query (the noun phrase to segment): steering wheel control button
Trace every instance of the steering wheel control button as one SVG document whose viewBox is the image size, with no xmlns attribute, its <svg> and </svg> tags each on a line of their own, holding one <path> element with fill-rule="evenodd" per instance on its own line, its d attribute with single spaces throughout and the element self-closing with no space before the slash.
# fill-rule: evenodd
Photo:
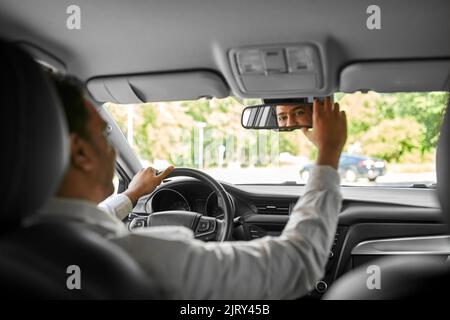
<svg viewBox="0 0 450 320">
<path fill-rule="evenodd" d="M 205 232 L 209 230 L 210 226 L 210 222 L 206 220 L 202 220 L 199 222 L 198 229 L 197 227 L 198 232 Z"/>
<path fill-rule="evenodd" d="M 196 233 L 196 237 L 201 237 L 204 241 L 214 240 L 215 238 L 216 225 L 216 221 L 214 218 L 208 217 L 201 217 L 197 225 L 195 233 Z"/>
<path fill-rule="evenodd" d="M 145 227 L 146 225 L 146 219 L 136 218 L 132 220 L 129 225 L 129 229 L 132 230 Z"/>
<path fill-rule="evenodd" d="M 328 287 L 327 283 L 324 281 L 318 281 L 315 286 L 316 293 L 317 292 L 319 293 L 322 294 L 326 292 Z"/>
</svg>

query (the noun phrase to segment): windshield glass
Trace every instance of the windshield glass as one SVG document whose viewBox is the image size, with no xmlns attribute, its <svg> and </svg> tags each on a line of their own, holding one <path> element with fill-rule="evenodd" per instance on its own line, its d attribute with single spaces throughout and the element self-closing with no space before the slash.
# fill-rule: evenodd
<svg viewBox="0 0 450 320">
<path fill-rule="evenodd" d="M 231 97 L 224 99 L 203 99 L 192 101 L 149 103 L 129 105 L 105 104 L 144 166 L 152 166 L 161 170 L 170 164 L 203 170 L 218 180 L 239 184 L 253 184 L 306 183 L 316 155 L 316 149 L 306 138 L 300 130 L 289 132 L 279 132 L 272 130 L 249 130 L 241 127 L 241 114 L 244 106 L 261 103 L 257 99 L 240 101 Z M 444 92 L 383 94 L 371 92 L 365 94 L 357 92 L 352 94 L 336 93 L 334 98 L 347 113 L 349 129 L 347 142 L 339 164 L 342 185 L 360 185 L 429 187 L 436 181 L 435 166 L 435 154 L 439 131 L 448 95 Z"/>
</svg>

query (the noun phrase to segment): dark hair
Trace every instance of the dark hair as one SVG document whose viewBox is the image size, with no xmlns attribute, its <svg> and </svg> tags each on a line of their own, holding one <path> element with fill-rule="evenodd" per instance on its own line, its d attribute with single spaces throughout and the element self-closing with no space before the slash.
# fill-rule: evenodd
<svg viewBox="0 0 450 320">
<path fill-rule="evenodd" d="M 88 110 L 86 109 L 83 90 L 81 85 L 77 79 L 70 77 L 64 77 L 56 75 L 51 75 L 51 76 L 61 100 L 66 117 L 70 133 L 75 133 L 85 139 L 89 139 L 90 137 L 86 126 L 89 116 Z"/>
</svg>

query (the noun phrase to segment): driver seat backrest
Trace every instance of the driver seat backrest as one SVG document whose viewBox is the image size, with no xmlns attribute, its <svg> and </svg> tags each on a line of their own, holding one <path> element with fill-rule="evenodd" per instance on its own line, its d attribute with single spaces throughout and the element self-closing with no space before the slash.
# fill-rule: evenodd
<svg viewBox="0 0 450 320">
<path fill-rule="evenodd" d="M 441 299 L 446 297 L 448 293 L 447 286 L 450 282 L 450 265 L 442 257 L 424 256 L 406 257 L 384 258 L 375 260 L 344 275 L 333 284 L 324 298 L 328 300 L 339 299 L 361 300 L 374 299 L 404 299 L 408 298 L 419 299 Z M 438 197 L 440 202 L 444 220 L 447 222 L 448 232 L 450 234 L 450 148 L 450 96 L 440 133 L 436 162 L 437 186 Z M 379 267 L 380 283 L 380 289 L 367 286 L 369 275 L 367 269 L 369 265 L 375 265 Z"/>
<path fill-rule="evenodd" d="M 0 253 L 2 257 L 0 261 L 0 281 L 9 298 L 46 299 L 149 299 L 163 296 L 161 292 L 156 292 L 156 286 L 152 285 L 140 267 L 129 258 L 125 251 L 92 232 L 75 223 L 51 223 L 45 222 L 15 231 L 0 241 Z"/>
<path fill-rule="evenodd" d="M 2 138 L 2 167 L 4 171 L 2 175 L 0 210 L 0 271 L 1 295 L 10 298 L 21 298 L 82 299 L 89 298 L 112 299 L 141 298 L 160 298 L 164 296 L 135 261 L 123 250 L 106 239 L 74 222 L 59 221 L 54 223 L 44 222 L 24 226 L 24 220 L 32 215 L 55 193 L 67 167 L 69 157 L 68 134 L 62 108 L 49 78 L 30 56 L 13 44 L 0 40 L 0 86 L 3 108 L 3 121 L 0 127 Z M 79 281 L 81 288 L 69 289 Z"/>
</svg>

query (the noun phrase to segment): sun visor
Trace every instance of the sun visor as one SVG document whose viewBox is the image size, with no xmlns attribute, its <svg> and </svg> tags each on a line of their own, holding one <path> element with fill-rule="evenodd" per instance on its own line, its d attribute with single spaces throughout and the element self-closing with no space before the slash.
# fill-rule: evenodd
<svg viewBox="0 0 450 320">
<path fill-rule="evenodd" d="M 362 62 L 349 65 L 343 69 L 340 75 L 340 91 L 345 92 L 366 91 L 370 90 L 387 93 L 392 92 L 410 92 L 433 91 L 449 91 L 450 65 L 450 60 L 445 59 L 443 60 L 428 60 L 377 62 Z"/>
<path fill-rule="evenodd" d="M 229 96 L 229 91 L 228 87 L 222 78 L 212 71 L 194 71 L 190 72 L 174 72 L 162 74 L 146 74 L 126 76 L 95 78 L 88 81 L 87 88 L 95 99 L 100 102 L 131 103 L 171 101 L 194 100 L 204 97 L 210 97 L 223 98 Z"/>
</svg>

